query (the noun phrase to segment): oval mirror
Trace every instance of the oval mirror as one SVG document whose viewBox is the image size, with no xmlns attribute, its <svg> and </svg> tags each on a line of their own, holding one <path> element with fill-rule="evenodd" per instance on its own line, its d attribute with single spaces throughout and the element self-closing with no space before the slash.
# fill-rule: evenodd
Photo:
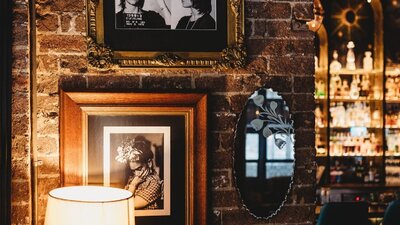
<svg viewBox="0 0 400 225">
<path fill-rule="evenodd" d="M 271 89 L 262 88 L 255 92 L 250 96 L 238 122 L 235 140 L 236 148 L 234 162 L 236 183 L 241 197 L 245 206 L 252 214 L 258 218 L 268 218 L 274 215 L 278 211 L 285 201 L 291 186 L 294 169 L 294 136 L 293 121 L 290 116 L 289 109 L 282 97 Z"/>
</svg>

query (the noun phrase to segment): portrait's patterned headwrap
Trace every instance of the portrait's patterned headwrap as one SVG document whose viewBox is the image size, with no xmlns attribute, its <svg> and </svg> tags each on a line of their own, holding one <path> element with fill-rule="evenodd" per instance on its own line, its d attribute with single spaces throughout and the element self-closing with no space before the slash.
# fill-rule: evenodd
<svg viewBox="0 0 400 225">
<path fill-rule="evenodd" d="M 153 153 L 150 148 L 150 143 L 145 137 L 141 136 L 137 136 L 136 138 L 124 141 L 121 144 L 117 149 L 118 154 L 115 159 L 119 162 L 121 163 L 125 163 L 137 161 L 142 162 L 147 162 L 148 160 L 153 158 Z"/>
</svg>

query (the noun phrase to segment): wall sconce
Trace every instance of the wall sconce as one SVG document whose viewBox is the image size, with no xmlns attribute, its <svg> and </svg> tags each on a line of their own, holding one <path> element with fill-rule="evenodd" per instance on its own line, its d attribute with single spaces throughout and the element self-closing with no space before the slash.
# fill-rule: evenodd
<svg viewBox="0 0 400 225">
<path fill-rule="evenodd" d="M 306 23 L 309 29 L 310 30 L 314 32 L 318 31 L 318 30 L 322 24 L 324 16 L 324 10 L 322 4 L 320 0 L 314 0 L 314 4 L 313 2 L 314 8 L 314 19 Z"/>
<path fill-rule="evenodd" d="M 133 194 L 129 191 L 117 188 L 94 186 L 73 186 L 71 187 L 64 187 L 55 189 L 49 192 L 48 199 L 45 221 L 45 225 L 107 225 L 111 224 L 116 225 L 135 225 L 134 210 L 134 201 Z"/>
</svg>

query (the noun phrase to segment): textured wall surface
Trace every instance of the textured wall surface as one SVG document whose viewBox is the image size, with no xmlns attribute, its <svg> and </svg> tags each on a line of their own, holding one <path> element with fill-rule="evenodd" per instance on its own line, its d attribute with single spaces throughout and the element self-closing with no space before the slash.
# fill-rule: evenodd
<svg viewBox="0 0 400 225">
<path fill-rule="evenodd" d="M 209 224 L 221 225 L 246 224 L 312 224 L 314 220 L 315 172 L 313 96 L 314 88 L 314 35 L 293 19 L 309 19 L 313 17 L 311 0 L 283 1 L 253 0 L 245 2 L 245 18 L 246 44 L 248 51 L 248 65 L 246 69 L 217 72 L 209 69 L 120 69 L 99 70 L 89 67 L 86 56 L 86 39 L 85 4 L 84 0 L 36 0 L 35 13 L 36 32 L 30 32 L 28 3 L 24 1 L 15 1 L 14 11 L 13 76 L 13 141 L 12 158 L 13 162 L 12 175 L 12 224 L 29 224 L 35 220 L 35 203 L 37 203 L 37 224 L 43 224 L 47 191 L 59 186 L 59 86 L 66 90 L 113 90 L 159 92 L 192 91 L 203 91 L 209 93 L 209 147 L 208 152 L 210 159 L 208 166 L 210 173 L 210 217 Z M 243 209 L 234 185 L 232 170 L 232 157 L 234 150 L 234 132 L 238 117 L 248 97 L 258 88 L 263 86 L 272 88 L 282 94 L 287 101 L 294 119 L 296 131 L 296 163 L 294 183 L 287 202 L 278 214 L 268 221 L 254 219 Z M 31 186 L 35 186 L 31 156 L 36 155 L 44 164 L 38 167 L 37 185 L 37 197 Z M 30 46 L 36 49 L 31 56 Z M 30 44 L 30 34 L 34 43 Z M 33 70 L 29 69 L 32 61 Z"/>
</svg>

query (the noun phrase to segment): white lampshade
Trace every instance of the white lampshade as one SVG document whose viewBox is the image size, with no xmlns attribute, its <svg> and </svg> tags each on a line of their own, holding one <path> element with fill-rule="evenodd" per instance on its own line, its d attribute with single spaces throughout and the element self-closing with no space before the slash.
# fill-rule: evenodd
<svg viewBox="0 0 400 225">
<path fill-rule="evenodd" d="M 49 192 L 45 221 L 45 225 L 135 225 L 134 212 L 134 199 L 132 193 L 126 190 L 116 188 L 96 186 L 73 186 L 55 189 Z"/>
</svg>

